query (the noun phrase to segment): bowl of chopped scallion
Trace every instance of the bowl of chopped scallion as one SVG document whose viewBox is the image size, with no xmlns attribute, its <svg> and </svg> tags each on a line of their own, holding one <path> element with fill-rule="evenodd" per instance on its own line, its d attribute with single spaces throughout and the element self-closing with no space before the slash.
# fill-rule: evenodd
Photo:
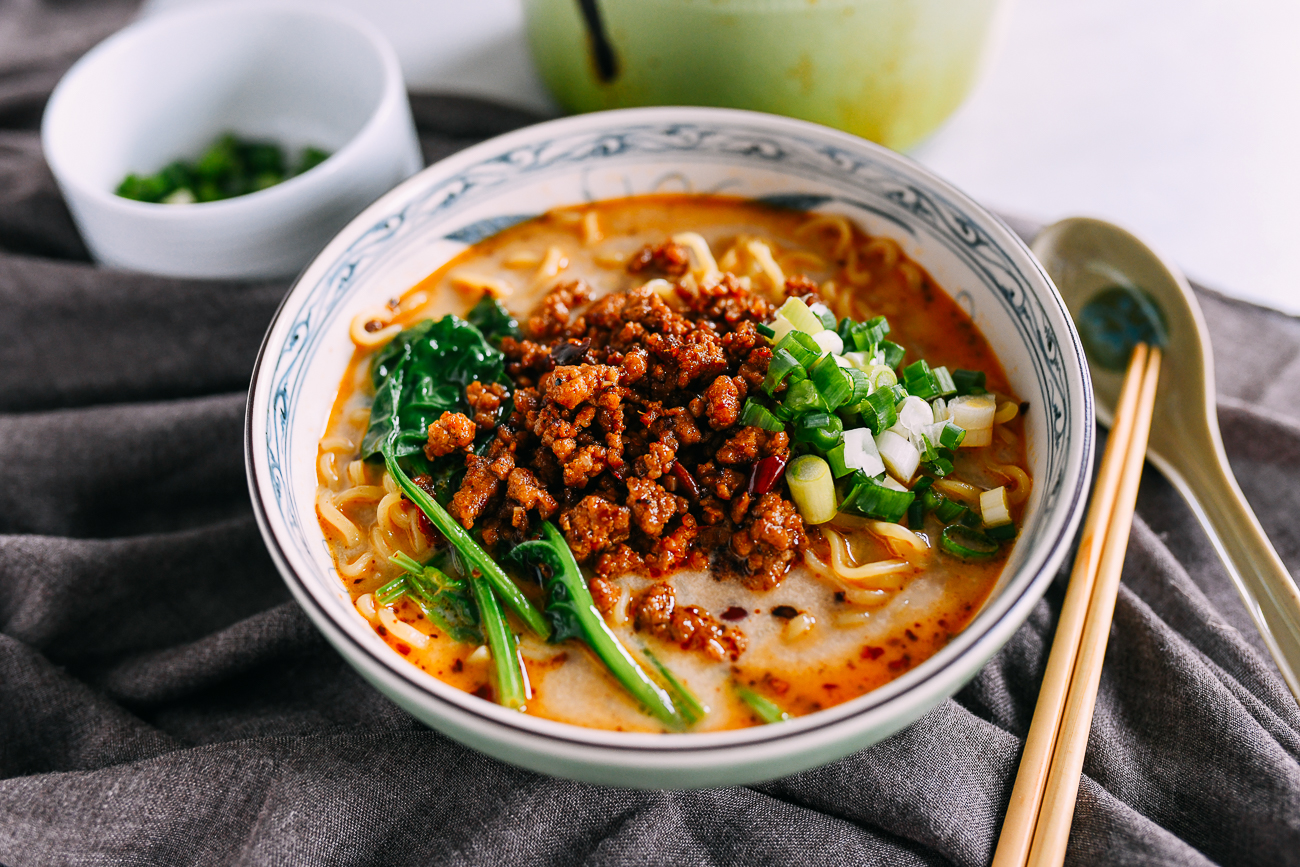
<svg viewBox="0 0 1300 867">
<path fill-rule="evenodd" d="M 419 169 L 422 161 L 400 69 L 391 46 L 365 21 L 344 11 L 283 4 L 242 2 L 185 9 L 147 17 L 110 37 L 76 62 L 53 92 L 42 123 L 42 140 L 46 158 L 91 254 L 100 264 L 178 277 L 265 278 L 293 275 L 364 206 Z"/>
</svg>

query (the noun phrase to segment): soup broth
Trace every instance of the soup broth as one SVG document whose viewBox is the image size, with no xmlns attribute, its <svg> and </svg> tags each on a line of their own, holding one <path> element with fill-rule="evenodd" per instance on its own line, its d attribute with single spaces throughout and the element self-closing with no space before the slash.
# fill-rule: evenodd
<svg viewBox="0 0 1300 867">
<path fill-rule="evenodd" d="M 527 328 L 527 320 L 555 287 L 581 279 L 596 298 L 641 287 L 657 273 L 628 266 L 671 237 L 697 233 L 719 270 L 776 304 L 786 293 L 786 280 L 799 274 L 834 315 L 864 322 L 883 314 L 891 327 L 888 337 L 906 350 L 905 365 L 921 358 L 950 371 L 980 371 L 998 412 L 988 446 L 953 449 L 953 470 L 930 486 L 978 517 L 980 494 L 1002 488 L 1017 526 L 1029 488 L 1019 401 L 1012 396 L 1003 369 L 969 316 L 888 238 L 870 237 L 843 217 L 782 209 L 724 196 L 639 196 L 562 209 L 513 226 L 465 250 L 388 306 L 358 313 L 351 330 L 357 343 L 320 445 L 318 514 L 338 572 L 362 616 L 391 648 L 423 671 L 452 686 L 490 700 L 495 696 L 492 661 L 485 647 L 453 639 L 430 622 L 409 598 L 381 605 L 375 594 L 403 573 L 391 558 L 399 551 L 425 563 L 442 543 L 379 463 L 360 458 L 374 397 L 371 358 L 393 335 L 421 320 L 465 313 L 488 292 Z M 940 546 L 944 525 L 933 511 L 912 526 L 845 514 L 805 530 L 805 541 L 787 572 L 769 589 L 751 586 L 717 565 L 719 553 L 705 550 L 686 567 L 663 574 L 647 568 L 603 576 L 604 622 L 655 680 L 660 662 L 709 710 L 690 730 L 694 732 L 761 725 L 762 717 L 741 693 L 749 689 L 791 715 L 807 714 L 853 699 L 894 679 L 933 655 L 969 623 L 988 597 L 1004 565 L 1010 542 L 983 560 L 962 560 Z M 666 726 L 636 703 L 586 645 L 574 639 L 548 644 L 511 616 L 531 694 L 523 712 L 576 725 L 626 731 L 664 731 Z M 637 600 L 666 581 L 680 606 L 692 606 L 743 638 L 743 651 L 720 659 L 638 627 Z M 656 289 L 672 305 L 677 285 L 700 283 L 697 250 L 688 269 Z M 545 602 L 540 588 L 521 576 L 520 586 L 539 607 Z M 856 575 L 873 563 L 902 563 L 876 577 Z"/>
</svg>

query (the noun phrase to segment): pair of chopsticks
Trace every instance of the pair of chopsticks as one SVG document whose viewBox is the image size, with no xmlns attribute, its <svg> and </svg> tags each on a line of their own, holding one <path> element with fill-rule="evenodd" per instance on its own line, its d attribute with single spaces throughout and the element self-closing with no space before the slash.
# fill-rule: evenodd
<svg viewBox="0 0 1300 867">
<path fill-rule="evenodd" d="M 1160 369 L 1161 349 L 1139 343 L 1133 351 L 1082 535 L 1036 707 L 992 866 L 1009 867 L 1060 865 L 1064 859 L 1109 631 L 1124 561 L 1149 434 Z"/>
</svg>

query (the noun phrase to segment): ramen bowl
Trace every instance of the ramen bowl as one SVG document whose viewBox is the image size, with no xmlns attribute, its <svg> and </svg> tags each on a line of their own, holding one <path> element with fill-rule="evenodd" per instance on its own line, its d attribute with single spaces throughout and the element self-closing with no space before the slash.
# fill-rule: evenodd
<svg viewBox="0 0 1300 867">
<path fill-rule="evenodd" d="M 912 722 L 965 684 L 1021 625 L 1065 558 L 1081 515 L 1093 454 L 1093 405 L 1083 352 L 1062 301 L 1039 265 L 1011 231 L 964 195 L 903 157 L 853 136 L 792 119 L 725 109 L 649 108 L 583 115 L 534 126 L 482 143 L 423 171 L 373 204 L 328 245 L 296 282 L 267 333 L 252 381 L 246 425 L 247 466 L 252 498 L 267 545 L 293 594 L 322 633 L 369 682 L 424 723 L 498 759 L 548 774 L 623 786 L 680 788 L 756 782 L 823 764 L 880 740 Z M 721 732 L 648 734 L 591 729 L 520 714 L 443 684 L 391 650 L 357 611 L 334 566 L 316 514 L 318 443 L 354 348 L 348 328 L 354 314 L 401 294 L 471 244 L 551 208 L 631 195 L 668 192 L 720 193 L 801 209 L 845 214 L 870 234 L 891 237 L 965 308 L 998 354 L 1014 391 L 1031 405 L 1024 427 L 1033 486 L 1021 535 L 992 594 L 967 628 L 929 659 L 880 688 L 840 705 L 777 724 Z"/>
</svg>

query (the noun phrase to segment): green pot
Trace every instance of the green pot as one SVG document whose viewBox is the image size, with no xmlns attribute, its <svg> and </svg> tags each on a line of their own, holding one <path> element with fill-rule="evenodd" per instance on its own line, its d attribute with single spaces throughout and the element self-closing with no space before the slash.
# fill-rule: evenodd
<svg viewBox="0 0 1300 867">
<path fill-rule="evenodd" d="M 582 112 L 620 107 L 679 104 L 744 108 L 797 117 L 835 127 L 903 151 L 932 133 L 960 104 L 975 82 L 1002 0 L 524 0 L 527 34 L 536 65 L 549 90 L 567 111 Z"/>
</svg>

